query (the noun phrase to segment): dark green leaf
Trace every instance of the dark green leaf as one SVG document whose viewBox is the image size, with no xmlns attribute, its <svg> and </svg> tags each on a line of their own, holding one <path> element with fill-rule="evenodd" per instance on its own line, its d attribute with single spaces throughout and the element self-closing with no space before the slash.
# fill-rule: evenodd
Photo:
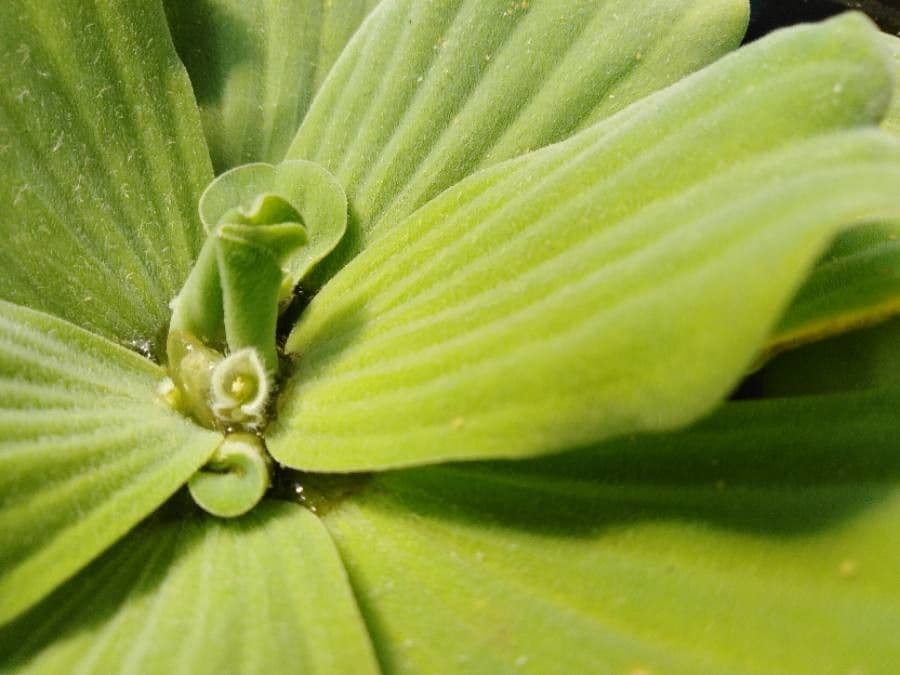
<svg viewBox="0 0 900 675">
<path fill-rule="evenodd" d="M 164 0 L 176 47 L 190 74 L 202 112 L 204 126 L 216 171 L 220 172 L 238 165 L 258 161 L 277 162 L 281 160 L 316 91 L 321 85 L 335 60 L 360 23 L 378 0 L 294 0 L 261 2 L 241 0 Z"/>
</svg>

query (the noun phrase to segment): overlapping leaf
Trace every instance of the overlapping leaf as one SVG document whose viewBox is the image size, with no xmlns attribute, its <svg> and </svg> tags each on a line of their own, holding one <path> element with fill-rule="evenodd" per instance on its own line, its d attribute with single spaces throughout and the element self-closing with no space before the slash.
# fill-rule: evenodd
<svg viewBox="0 0 900 675">
<path fill-rule="evenodd" d="M 896 451 L 900 397 L 896 390 L 818 398 L 731 404 L 691 431 L 605 445 L 583 452 L 530 462 L 439 467 L 379 474 L 368 487 L 324 516 L 345 561 L 384 668 L 391 673 L 504 673 L 508 672 L 673 673 L 894 673 L 900 654 L 895 628 L 900 622 L 900 538 L 888 535 L 900 525 L 900 456 Z"/>
<path fill-rule="evenodd" d="M 900 179 L 900 143 L 879 131 L 836 132 L 842 128 L 878 121 L 888 101 L 891 81 L 872 28 L 860 17 L 848 16 L 818 27 L 803 28 L 764 40 L 561 144 L 480 173 L 449 190 L 369 247 L 318 294 L 286 346 L 298 359 L 269 438 L 269 449 L 280 462 L 308 470 L 360 470 L 467 457 L 511 457 L 558 450 L 637 430 L 672 428 L 706 412 L 736 383 L 809 268 L 839 226 L 900 207 L 894 187 Z"/>
<path fill-rule="evenodd" d="M 867 225 L 852 229 L 841 235 L 804 284 L 769 343 L 769 351 L 777 351 L 884 320 L 900 311 L 900 220 L 891 222 Z"/>
<path fill-rule="evenodd" d="M 747 0 L 692 0 L 687 2 L 612 0 L 528 0 L 443 0 L 425 3 L 412 0 L 388 0 L 381 3 L 343 53 L 313 103 L 287 156 L 317 161 L 337 176 L 348 194 L 352 213 L 349 235 L 321 274 L 323 279 L 356 253 L 368 238 L 392 228 L 416 208 L 477 169 L 563 139 L 595 121 L 709 63 L 738 45 L 747 25 Z"/>
<path fill-rule="evenodd" d="M 277 162 L 281 160 L 315 93 L 343 48 L 361 22 L 379 0 L 305 0 L 250 2 L 243 0 L 164 0 L 175 44 L 190 74 L 202 112 L 204 126 L 215 168 L 219 172 L 241 164 L 260 161 Z"/>
<path fill-rule="evenodd" d="M 0 623 L 7 621 L 68 578 L 166 500 L 204 463 L 219 442 L 219 435 L 201 429 L 157 401 L 156 389 L 164 373 L 148 360 L 60 320 L 0 301 Z"/>
<path fill-rule="evenodd" d="M 167 323 L 167 306 L 188 273 L 203 236 L 196 211 L 198 196 L 212 175 L 189 82 L 170 42 L 163 12 L 157 2 L 138 2 L 62 0 L 53 3 L 9 0 L 0 3 L 0 240 L 0 298 L 46 311 L 119 341 L 153 337 Z"/>
<path fill-rule="evenodd" d="M 774 352 L 882 321 L 900 312 L 900 219 L 891 222 L 873 224 L 843 233 L 818 265 L 795 299 L 770 341 L 769 350 Z M 882 127 L 900 137 L 900 40 L 896 36 L 881 34 L 893 60 L 895 75 L 895 88 L 891 106 L 882 123 Z"/>
<path fill-rule="evenodd" d="M 161 673 L 285 672 L 362 675 L 379 672 L 339 557 L 317 517 L 296 505 L 268 503 L 239 521 L 222 521 L 205 516 L 152 519 L 18 621 L 0 632 L 0 670 L 27 673 L 74 672 Z"/>
</svg>

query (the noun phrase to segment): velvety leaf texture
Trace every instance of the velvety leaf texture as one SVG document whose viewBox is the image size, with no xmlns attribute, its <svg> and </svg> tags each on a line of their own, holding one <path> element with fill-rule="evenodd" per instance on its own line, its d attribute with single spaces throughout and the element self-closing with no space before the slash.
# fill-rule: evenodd
<svg viewBox="0 0 900 675">
<path fill-rule="evenodd" d="M 900 623 L 900 538 L 891 535 L 900 520 L 900 464 L 896 450 L 898 392 L 894 390 L 815 398 L 730 404 L 690 431 L 615 443 L 540 461 L 439 467 L 379 474 L 362 492 L 324 516 L 344 558 L 385 671 L 393 673 L 727 673 L 894 674 L 900 655 L 895 627 Z"/>
<path fill-rule="evenodd" d="M 900 179 L 900 143 L 875 130 L 837 133 L 840 129 L 878 121 L 887 103 L 891 81 L 872 27 L 860 17 L 847 17 L 765 39 L 567 141 L 477 174 L 443 194 L 365 250 L 315 298 L 286 345 L 297 361 L 269 436 L 269 449 L 280 462 L 306 470 L 351 471 L 469 457 L 513 457 L 558 450 L 628 432 L 675 427 L 707 412 L 738 381 L 808 270 L 840 225 L 897 210 L 900 203 L 894 187 Z"/>
<path fill-rule="evenodd" d="M 223 521 L 203 515 L 153 518 L 37 607 L 0 633 L 0 666 L 14 673 L 184 673 L 201 674 L 282 672 L 365 675 L 379 670 L 340 560 L 326 531 L 314 515 L 295 505 L 270 502 L 239 521 Z"/>
<path fill-rule="evenodd" d="M 857 227 L 843 234 L 816 268 L 805 283 L 770 341 L 769 350 L 776 351 L 877 322 L 900 312 L 900 221 Z"/>
<path fill-rule="evenodd" d="M 0 4 L 0 239 L 0 298 L 55 314 L 120 342 L 155 336 L 168 323 L 168 302 L 178 293 L 204 237 L 197 213 L 197 200 L 212 173 L 188 79 L 170 41 L 162 10 L 156 2 L 124 3 L 115 0 L 38 2 L 7 0 Z"/>
<path fill-rule="evenodd" d="M 557 141 L 718 58 L 738 44 L 747 25 L 747 0 L 656 0 L 638 3 L 627 0 L 528 0 L 440 0 L 436 2 L 389 0 L 381 3 L 350 43 L 315 99 L 289 151 L 287 157 L 314 160 L 333 172 L 345 187 L 351 206 L 351 226 L 346 240 L 322 272 L 323 280 L 363 246 L 366 240 L 391 228 L 422 204 L 475 170 Z"/>
<path fill-rule="evenodd" d="M 176 46 L 189 71 L 200 107 L 214 165 L 218 173 L 241 164 L 259 161 L 276 162 L 281 160 L 313 97 L 339 54 L 360 23 L 379 0 L 268 0 L 257 2 L 242 0 L 165 0 L 166 10 Z"/>
<path fill-rule="evenodd" d="M 0 623 L 7 621 L 69 577 L 164 502 L 204 463 L 219 442 L 220 435 L 201 429 L 157 400 L 156 389 L 164 373 L 148 360 L 60 320 L 0 301 Z"/>
<path fill-rule="evenodd" d="M 842 233 L 803 286 L 770 341 L 769 349 L 774 352 L 882 321 L 900 312 L 900 219 L 886 223 L 876 223 Z M 881 37 L 894 62 L 895 85 L 892 103 L 882 123 L 884 129 L 900 137 L 900 38 L 882 33 Z"/>
</svg>

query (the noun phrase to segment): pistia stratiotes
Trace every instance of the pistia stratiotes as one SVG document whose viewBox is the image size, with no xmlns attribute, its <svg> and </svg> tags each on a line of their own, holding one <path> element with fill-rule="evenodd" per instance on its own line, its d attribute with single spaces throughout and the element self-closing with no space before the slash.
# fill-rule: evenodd
<svg viewBox="0 0 900 675">
<path fill-rule="evenodd" d="M 890 340 L 899 300 L 895 217 L 900 215 L 900 142 L 891 135 L 896 43 L 859 14 L 779 32 L 738 50 L 749 12 L 741 0 L 602 0 L 309 2 L 8 0 L 0 6 L 0 194 L 3 235 L 0 259 L 0 652 L 4 670 L 50 672 L 885 672 L 900 662 L 900 562 L 896 384 L 889 379 L 780 398 L 777 359 L 760 374 L 772 397 L 722 403 L 750 370 L 776 352 L 875 323 Z"/>
</svg>

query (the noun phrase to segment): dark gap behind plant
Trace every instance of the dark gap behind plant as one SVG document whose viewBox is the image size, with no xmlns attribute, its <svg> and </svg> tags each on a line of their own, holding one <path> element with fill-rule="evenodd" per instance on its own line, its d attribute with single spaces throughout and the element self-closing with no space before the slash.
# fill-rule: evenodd
<svg viewBox="0 0 900 675">
<path fill-rule="evenodd" d="M 798 23 L 818 21 L 851 9 L 861 10 L 880 25 L 882 30 L 896 34 L 900 31 L 900 0 L 751 0 L 751 20 L 745 42 L 753 41 L 773 30 Z"/>
</svg>

